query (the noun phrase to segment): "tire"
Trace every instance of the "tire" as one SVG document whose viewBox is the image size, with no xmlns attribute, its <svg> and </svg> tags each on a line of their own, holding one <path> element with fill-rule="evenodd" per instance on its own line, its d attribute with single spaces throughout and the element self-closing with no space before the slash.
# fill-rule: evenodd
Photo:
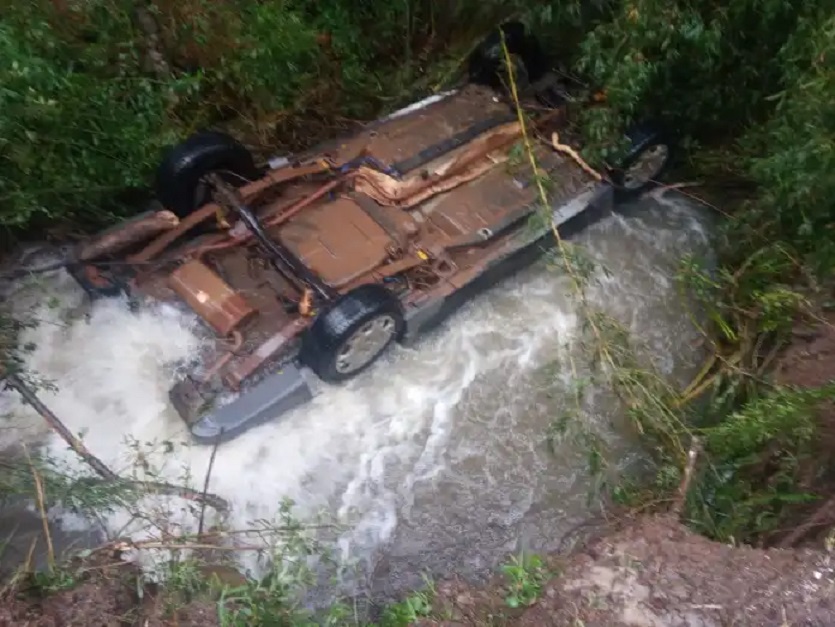
<svg viewBox="0 0 835 627">
<path fill-rule="evenodd" d="M 627 134 L 630 141 L 630 150 L 619 166 L 610 173 L 615 189 L 615 199 L 619 202 L 633 200 L 658 185 L 662 176 L 668 169 L 672 160 L 674 147 L 668 135 L 655 126 L 646 124 L 631 129 Z"/>
<path fill-rule="evenodd" d="M 320 314 L 303 338 L 300 356 L 302 362 L 310 368 L 325 382 L 334 383 L 352 378 L 373 364 L 393 342 L 401 337 L 404 325 L 402 310 L 398 299 L 381 285 L 367 284 L 356 288 L 339 299 L 328 309 Z M 368 351 L 356 350 L 362 333 L 369 329 L 378 332 L 376 343 L 369 341 Z M 346 351 L 350 349 L 351 343 L 355 341 L 353 359 L 346 357 Z"/>
<path fill-rule="evenodd" d="M 527 34 L 525 26 L 519 22 L 508 22 L 503 24 L 480 43 L 468 58 L 468 76 L 470 82 L 490 87 L 499 90 L 505 89 L 505 61 L 501 45 L 501 36 L 499 31 L 503 32 L 509 53 L 519 59 L 526 77 L 516 77 L 521 85 L 537 82 L 545 73 L 547 66 L 545 56 L 538 42 L 534 37 Z"/>
<path fill-rule="evenodd" d="M 255 165 L 252 155 L 241 143 L 226 134 L 214 131 L 206 131 L 195 134 L 166 152 L 158 168 L 156 178 L 156 196 L 162 204 L 182 219 L 209 201 L 206 188 L 200 183 L 200 179 L 209 173 L 216 172 L 232 185 L 239 186 L 246 182 L 259 178 L 261 174 Z"/>
</svg>

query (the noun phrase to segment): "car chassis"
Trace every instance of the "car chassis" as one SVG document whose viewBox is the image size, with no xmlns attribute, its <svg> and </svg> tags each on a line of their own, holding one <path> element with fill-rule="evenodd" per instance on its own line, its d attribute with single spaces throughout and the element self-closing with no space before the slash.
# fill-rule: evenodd
<svg viewBox="0 0 835 627">
<path fill-rule="evenodd" d="M 97 295 L 123 293 L 186 305 L 202 319 L 207 334 L 216 338 L 195 360 L 194 368 L 170 389 L 170 399 L 197 441 L 216 444 L 311 400 L 316 379 L 336 384 L 368 368 L 392 342 L 410 343 L 478 293 L 534 261 L 559 236 L 568 237 L 609 213 L 621 198 L 633 196 L 651 185 L 670 160 L 669 146 L 657 132 L 641 129 L 631 135 L 632 147 L 621 168 L 600 177 L 568 151 L 555 149 L 554 139 L 570 135 L 566 91 L 555 92 L 553 75 L 522 94 L 527 119 L 495 88 L 474 84 L 421 101 L 364 128 L 359 132 L 259 169 L 242 145 L 222 133 L 201 132 L 169 151 L 158 170 L 157 196 L 165 209 L 146 213 L 103 232 L 79 247 L 71 272 L 84 287 Z M 537 172 L 533 171 L 527 155 L 515 148 L 523 137 L 523 123 L 532 139 Z M 543 214 L 538 181 L 548 176 L 549 210 Z M 645 169 L 643 178 L 630 173 L 638 163 Z M 546 89 L 549 107 L 540 107 Z"/>
</svg>

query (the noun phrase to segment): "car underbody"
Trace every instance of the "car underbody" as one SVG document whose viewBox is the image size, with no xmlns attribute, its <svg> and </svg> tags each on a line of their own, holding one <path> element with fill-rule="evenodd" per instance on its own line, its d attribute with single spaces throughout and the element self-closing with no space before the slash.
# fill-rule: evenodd
<svg viewBox="0 0 835 627">
<path fill-rule="evenodd" d="M 411 342 L 477 293 L 536 259 L 557 233 L 566 237 L 611 211 L 615 190 L 569 152 L 553 149 L 553 133 L 564 143 L 571 135 L 565 105 L 534 113 L 527 122 L 538 173 L 521 145 L 523 117 L 491 87 L 472 85 L 419 103 L 364 128 L 360 132 L 279 161 L 256 173 L 231 140 L 214 133 L 200 135 L 170 153 L 161 170 L 163 210 L 142 215 L 102 233 L 81 248 L 74 273 L 82 284 L 101 293 L 125 289 L 138 297 L 186 306 L 200 317 L 208 341 L 187 375 L 171 388 L 171 399 L 196 440 L 208 443 L 224 440 L 310 400 L 318 381 L 337 384 L 369 367 L 393 341 Z M 547 208 L 543 207 L 538 179 L 547 178 Z"/>
</svg>

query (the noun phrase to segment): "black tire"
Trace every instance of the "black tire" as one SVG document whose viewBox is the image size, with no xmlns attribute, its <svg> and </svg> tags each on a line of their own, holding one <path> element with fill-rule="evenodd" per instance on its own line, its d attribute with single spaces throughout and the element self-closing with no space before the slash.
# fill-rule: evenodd
<svg viewBox="0 0 835 627">
<path fill-rule="evenodd" d="M 547 69 L 547 61 L 538 41 L 527 33 L 524 25 L 519 22 L 508 22 L 503 24 L 483 40 L 470 55 L 468 59 L 468 76 L 470 82 L 501 90 L 506 88 L 504 77 L 506 73 L 505 61 L 502 49 L 500 32 L 504 33 L 505 40 L 509 53 L 519 58 L 526 76 L 517 77 L 518 82 L 522 85 L 535 82 L 543 76 Z"/>
<path fill-rule="evenodd" d="M 216 172 L 232 185 L 238 186 L 261 176 L 249 151 L 239 142 L 226 134 L 214 131 L 206 131 L 195 134 L 166 152 L 158 168 L 156 178 L 156 192 L 158 200 L 180 218 L 184 218 L 209 200 L 204 186 L 200 184 L 200 179 L 209 173 Z"/>
<path fill-rule="evenodd" d="M 615 191 L 615 198 L 617 202 L 624 202 L 636 199 L 639 196 L 657 186 L 672 162 L 674 147 L 669 135 L 663 131 L 658 126 L 650 124 L 645 124 L 635 127 L 627 133 L 630 143 L 629 151 L 618 167 L 610 172 Z M 639 163 L 642 159 L 648 163 L 648 169 L 639 176 L 633 176 L 629 174 L 629 169 Z"/>
<path fill-rule="evenodd" d="M 382 355 L 392 342 L 400 338 L 404 324 L 401 306 L 396 297 L 382 286 L 375 284 L 367 284 L 356 288 L 340 298 L 325 311 L 321 313 L 303 337 L 300 357 L 302 362 L 314 371 L 324 382 L 335 383 L 354 377 L 370 366 Z M 347 371 L 340 367 L 340 356 L 350 340 L 367 325 L 378 324 L 389 319 L 393 326 L 391 334 L 383 345 L 358 366 Z"/>
</svg>

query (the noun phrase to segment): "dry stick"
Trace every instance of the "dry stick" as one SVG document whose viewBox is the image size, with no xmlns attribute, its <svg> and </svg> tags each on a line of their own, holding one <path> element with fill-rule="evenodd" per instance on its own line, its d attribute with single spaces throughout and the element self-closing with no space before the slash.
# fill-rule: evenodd
<svg viewBox="0 0 835 627">
<path fill-rule="evenodd" d="M 582 169 L 599 182 L 603 180 L 602 175 L 590 166 L 582 158 L 576 150 L 568 144 L 564 144 L 559 141 L 559 136 L 557 132 L 553 132 L 551 142 L 553 148 L 558 151 L 571 157 Z"/>
<path fill-rule="evenodd" d="M 548 196 L 539 173 L 539 168 L 534 155 L 524 116 L 520 102 L 509 51 L 507 47 L 503 32 L 499 31 L 502 36 L 501 43 L 505 61 L 510 77 L 510 90 L 520 127 L 525 149 L 535 178 L 539 195 L 543 205 L 548 207 Z M 558 226 L 552 218 L 551 223 L 551 230 L 556 242 L 558 250 L 566 264 L 567 270 L 580 305 L 585 312 L 589 310 L 588 302 L 580 280 L 576 273 L 568 255 L 565 243 L 559 232 Z M 605 359 L 613 370 L 618 370 L 610 351 L 606 347 L 602 333 L 592 316 L 589 315 L 587 321 L 594 335 L 601 357 Z M 561 150 L 574 158 L 583 169 L 591 169 L 574 150 L 568 147 L 570 151 Z M 551 141 L 562 148 L 566 146 L 558 142 L 558 136 Z M 684 456 L 684 449 L 679 446 L 677 452 Z M 596 172 L 596 180 L 602 180 L 602 176 Z M 622 398 L 623 394 L 616 389 L 616 393 Z M 637 400 L 633 392 L 632 401 Z"/>
<path fill-rule="evenodd" d="M 34 552 L 38 543 L 38 536 L 34 536 L 29 548 L 26 559 L 24 563 L 24 572 L 29 573 L 33 573 L 33 568 L 32 564 L 33 560 Z"/>
<path fill-rule="evenodd" d="M 55 564 L 55 554 L 47 517 L 45 503 L 45 497 L 41 478 L 37 471 L 29 453 L 28 448 L 24 443 L 23 448 L 30 466 L 36 490 L 37 504 L 43 528 L 44 535 L 47 545 L 47 552 L 49 568 L 53 571 Z"/>
<path fill-rule="evenodd" d="M 702 444 L 701 439 L 697 436 L 693 436 L 688 454 L 683 477 L 678 490 L 678 495 L 671 509 L 671 514 L 677 518 L 680 516 L 683 509 L 692 479 L 698 457 L 702 449 Z"/>
<path fill-rule="evenodd" d="M 799 525 L 789 534 L 784 539 L 779 542 L 778 547 L 783 548 L 790 548 L 803 538 L 812 528 L 822 526 L 827 518 L 830 518 L 835 512 L 835 497 L 831 497 L 826 501 L 803 523 Z"/>
<path fill-rule="evenodd" d="M 169 496 L 175 496 L 185 499 L 207 504 L 222 512 L 229 512 L 230 504 L 220 496 L 206 493 L 202 494 L 190 488 L 170 484 L 162 482 L 148 482 L 124 479 L 120 477 L 89 451 L 86 447 L 37 396 L 26 383 L 13 373 L 5 373 L 6 384 L 17 391 L 26 402 L 31 405 L 56 433 L 61 436 L 78 455 L 105 481 L 135 487 L 140 487 L 147 491 Z M 4 373 L 0 372 L 0 378 Z"/>
<path fill-rule="evenodd" d="M 205 498 L 207 494 L 213 467 L 218 448 L 223 434 L 223 430 L 222 428 L 214 444 L 210 458 L 204 482 L 198 528 L 198 537 L 202 536 L 204 523 L 205 507 L 206 503 Z"/>
</svg>

